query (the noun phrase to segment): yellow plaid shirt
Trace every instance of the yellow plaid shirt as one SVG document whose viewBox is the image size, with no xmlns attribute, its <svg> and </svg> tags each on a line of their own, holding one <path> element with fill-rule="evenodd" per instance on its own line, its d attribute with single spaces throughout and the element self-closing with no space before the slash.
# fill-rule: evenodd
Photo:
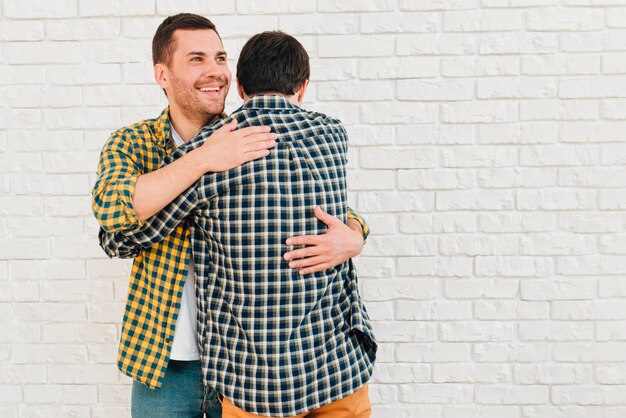
<svg viewBox="0 0 626 418">
<path fill-rule="evenodd" d="M 168 363 L 185 280 L 187 276 L 187 265 L 191 255 L 190 233 L 186 225 L 182 224 L 162 242 L 142 251 L 135 259 L 131 270 L 127 301 L 124 313 L 118 356 L 118 367 L 125 374 L 151 388 L 158 388 L 163 381 Z M 156 119 L 148 119 L 113 132 L 105 144 L 100 157 L 96 183 L 92 191 L 93 212 L 102 229 L 108 232 L 138 229 L 141 225 L 132 206 L 135 184 L 139 176 L 159 169 L 164 157 L 174 150 L 174 145 L 170 138 L 169 112 L 167 107 Z M 348 217 L 356 220 L 362 225 L 364 237 L 369 234 L 369 227 L 357 213 L 349 208 Z"/>
</svg>

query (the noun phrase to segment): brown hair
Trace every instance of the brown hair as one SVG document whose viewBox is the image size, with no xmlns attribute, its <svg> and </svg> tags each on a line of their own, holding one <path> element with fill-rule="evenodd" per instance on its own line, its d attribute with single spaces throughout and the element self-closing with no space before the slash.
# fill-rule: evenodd
<svg viewBox="0 0 626 418">
<path fill-rule="evenodd" d="M 156 31 L 152 41 L 152 54 L 153 64 L 162 63 L 169 65 L 173 54 L 176 48 L 176 44 L 173 35 L 176 30 L 197 30 L 202 29 L 215 31 L 219 35 L 214 24 L 208 19 L 199 15 L 187 13 L 181 13 L 176 15 L 167 17 L 159 26 Z"/>
</svg>

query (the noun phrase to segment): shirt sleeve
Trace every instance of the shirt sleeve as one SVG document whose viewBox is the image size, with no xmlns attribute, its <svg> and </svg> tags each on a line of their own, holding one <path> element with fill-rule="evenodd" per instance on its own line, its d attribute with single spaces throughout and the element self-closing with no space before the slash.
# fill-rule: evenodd
<svg viewBox="0 0 626 418">
<path fill-rule="evenodd" d="M 363 237 L 364 241 L 365 242 L 370 233 L 370 229 L 363 217 L 353 209 L 349 207 L 348 208 L 348 214 L 347 212 L 348 219 L 353 219 L 357 221 L 361 225 L 363 233 Z"/>
<path fill-rule="evenodd" d="M 196 208 L 199 202 L 197 186 L 197 181 L 156 214 L 142 223 L 137 222 L 137 228 L 121 228 L 117 230 L 109 230 L 102 228 L 99 234 L 100 246 L 109 257 L 130 258 L 138 256 L 143 248 L 148 248 L 162 241 L 174 231 Z M 202 144 L 199 140 L 195 140 L 180 147 L 164 158 L 163 165 L 169 164 Z"/>
<path fill-rule="evenodd" d="M 136 156 L 134 154 L 132 142 L 127 134 L 118 132 L 112 134 L 107 141 L 101 153 L 97 173 L 97 180 L 92 191 L 92 209 L 95 217 L 103 230 L 113 232 L 141 227 L 133 206 L 133 197 L 137 180 L 141 173 L 137 166 Z"/>
</svg>

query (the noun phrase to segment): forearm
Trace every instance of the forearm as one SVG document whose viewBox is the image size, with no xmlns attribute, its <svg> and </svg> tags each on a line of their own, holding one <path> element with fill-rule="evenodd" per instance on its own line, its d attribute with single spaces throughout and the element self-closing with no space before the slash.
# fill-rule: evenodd
<svg viewBox="0 0 626 418">
<path fill-rule="evenodd" d="M 170 203 L 178 196 L 187 189 L 207 171 L 208 166 L 207 161 L 202 161 L 199 157 L 198 153 L 194 150 L 171 163 L 155 171 L 140 176 L 137 180 L 133 197 L 133 205 L 138 219 L 143 222 L 154 215 Z"/>
</svg>

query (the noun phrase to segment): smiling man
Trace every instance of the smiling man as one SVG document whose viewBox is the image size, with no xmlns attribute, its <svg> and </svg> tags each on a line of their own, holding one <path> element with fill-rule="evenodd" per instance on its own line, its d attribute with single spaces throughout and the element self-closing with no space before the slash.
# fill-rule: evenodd
<svg viewBox="0 0 626 418">
<path fill-rule="evenodd" d="M 160 167 L 166 156 L 196 135 L 205 126 L 224 117 L 224 103 L 232 79 L 223 45 L 214 25 L 206 18 L 191 14 L 180 14 L 165 19 L 155 33 L 152 46 L 155 79 L 166 94 L 169 105 L 157 118 L 145 120 L 113 132 L 103 147 L 92 201 L 94 213 L 101 227 L 100 236 L 103 242 L 114 235 L 140 230 L 145 222 L 191 186 L 205 173 L 225 171 L 267 155 L 276 144 L 276 137 L 265 125 L 238 129 L 235 120 L 212 132 L 204 144 L 168 165 Z M 118 368 L 133 379 L 131 407 L 133 417 L 167 418 L 188 417 L 219 417 L 222 411 L 213 388 L 203 387 L 197 336 L 197 310 L 194 271 L 188 225 L 180 224 L 160 243 L 144 249 L 136 255 L 131 272 L 118 355 Z M 303 275 L 343 263 L 360 252 L 369 229 L 360 217 L 351 211 L 347 226 L 335 218 L 318 210 L 315 215 L 330 226 L 323 235 L 290 238 L 290 244 L 307 246 L 286 254 L 292 268 L 298 268 Z M 129 256 L 109 249 L 110 256 Z"/>
</svg>

